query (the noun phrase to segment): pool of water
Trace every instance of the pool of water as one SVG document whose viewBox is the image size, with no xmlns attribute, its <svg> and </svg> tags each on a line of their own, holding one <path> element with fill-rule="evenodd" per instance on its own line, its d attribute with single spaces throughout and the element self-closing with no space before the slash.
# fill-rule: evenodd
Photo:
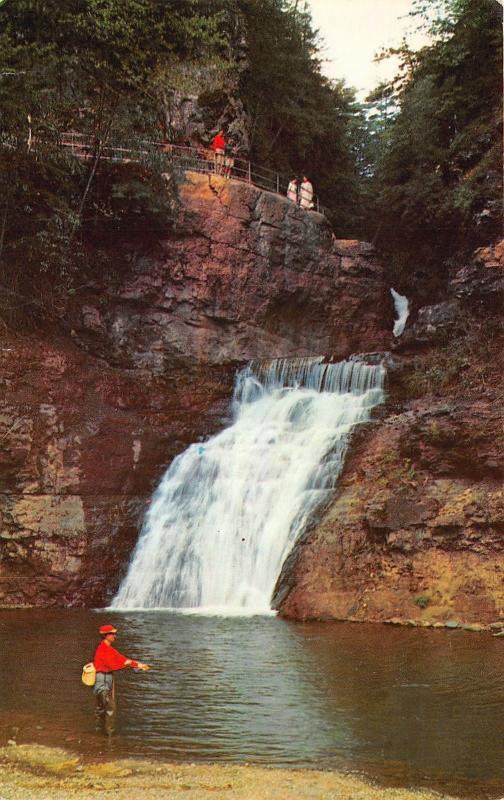
<svg viewBox="0 0 504 800">
<path fill-rule="evenodd" d="M 389 785 L 421 785 L 474 797 L 497 797 L 504 794 L 504 679 L 503 670 L 504 640 L 485 633 L 348 624 L 294 624 L 271 617 L 235 618 L 191 616 L 161 612 L 104 613 L 81 610 L 0 610 L 0 745 L 14 734 L 19 743 L 33 741 L 63 746 L 94 758 L 113 755 L 196 761 L 201 760 L 358 771 Z M 110 619 L 120 629 L 117 646 L 120 651 L 154 665 L 148 675 L 125 670 L 117 678 L 119 708 L 118 731 L 110 746 L 94 730 L 92 691 L 80 684 L 81 665 L 90 658 L 98 640 L 97 626 Z"/>
</svg>

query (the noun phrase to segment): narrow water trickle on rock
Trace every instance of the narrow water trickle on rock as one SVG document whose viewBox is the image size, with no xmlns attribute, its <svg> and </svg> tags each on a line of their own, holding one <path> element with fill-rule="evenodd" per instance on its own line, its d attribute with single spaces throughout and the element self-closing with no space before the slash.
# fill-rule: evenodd
<svg viewBox="0 0 504 800">
<path fill-rule="evenodd" d="M 284 560 L 317 507 L 329 498 L 341 470 L 351 430 L 358 424 L 369 419 L 371 408 L 383 401 L 384 368 L 353 361 L 324 365 L 322 357 L 253 363 L 237 375 L 233 401 L 234 421 L 229 427 L 202 444 L 193 444 L 172 462 L 155 493 L 126 576 L 111 606 L 115 608 L 176 608 L 228 614 L 269 613 L 271 596 Z"/>
<path fill-rule="evenodd" d="M 396 315 L 393 328 L 393 335 L 396 337 L 400 337 L 404 330 L 409 314 L 409 302 L 407 297 L 399 294 L 395 289 L 391 288 L 390 291 L 393 298 Z"/>
</svg>

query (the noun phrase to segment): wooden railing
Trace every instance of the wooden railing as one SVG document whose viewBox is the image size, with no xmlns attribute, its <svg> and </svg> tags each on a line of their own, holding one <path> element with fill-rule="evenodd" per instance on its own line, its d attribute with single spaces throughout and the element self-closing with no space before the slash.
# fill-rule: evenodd
<svg viewBox="0 0 504 800">
<path fill-rule="evenodd" d="M 287 177 L 267 168 L 259 166 L 247 160 L 230 156 L 215 157 L 213 151 L 204 147 L 186 147 L 165 142 L 143 141 L 131 147 L 130 143 L 105 145 L 100 149 L 100 158 L 111 162 L 133 163 L 160 156 L 168 163 L 183 171 L 193 171 L 212 174 L 220 174 L 227 178 L 246 182 L 259 188 L 285 196 L 289 181 Z M 61 144 L 79 159 L 93 159 L 97 151 L 97 143 L 92 136 L 75 132 L 69 132 L 62 135 Z M 319 198 L 314 194 L 312 202 L 313 206 L 311 210 L 324 214 L 326 209 L 319 203 Z"/>
</svg>

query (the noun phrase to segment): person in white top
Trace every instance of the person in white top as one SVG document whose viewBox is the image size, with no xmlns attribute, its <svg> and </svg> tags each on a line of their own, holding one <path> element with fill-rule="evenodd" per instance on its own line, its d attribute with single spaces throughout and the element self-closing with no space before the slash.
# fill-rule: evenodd
<svg viewBox="0 0 504 800">
<path fill-rule="evenodd" d="M 299 195 L 300 199 L 300 207 L 305 209 L 309 209 L 313 208 L 313 187 L 308 177 L 304 176 L 300 187 L 300 191 Z"/>
<path fill-rule="evenodd" d="M 297 204 L 298 198 L 298 182 L 296 177 L 293 177 L 290 182 L 288 186 L 287 193 L 287 198 L 293 202 Z"/>
</svg>

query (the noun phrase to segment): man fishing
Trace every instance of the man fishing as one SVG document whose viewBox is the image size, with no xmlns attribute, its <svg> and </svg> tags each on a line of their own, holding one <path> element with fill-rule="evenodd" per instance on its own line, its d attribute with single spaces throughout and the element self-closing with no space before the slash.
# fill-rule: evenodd
<svg viewBox="0 0 504 800">
<path fill-rule="evenodd" d="M 102 639 L 95 652 L 93 662 L 96 672 L 96 681 L 94 686 L 95 702 L 95 713 L 99 724 L 107 735 L 112 735 L 115 729 L 116 713 L 116 704 L 113 672 L 128 667 L 145 672 L 150 669 L 149 665 L 126 657 L 121 654 L 112 646 L 116 639 L 117 629 L 108 623 L 98 628 Z"/>
</svg>

